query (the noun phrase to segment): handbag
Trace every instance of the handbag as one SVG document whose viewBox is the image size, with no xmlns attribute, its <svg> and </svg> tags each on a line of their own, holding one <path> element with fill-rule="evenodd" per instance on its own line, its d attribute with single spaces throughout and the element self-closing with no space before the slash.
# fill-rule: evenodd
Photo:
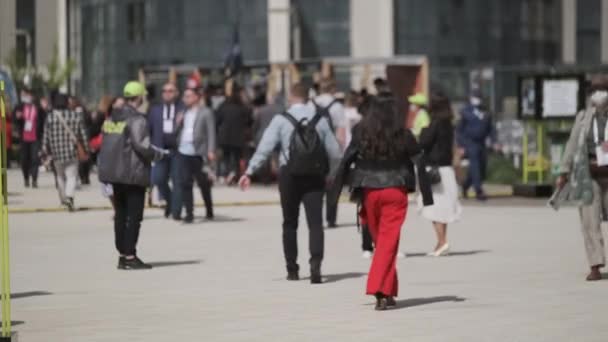
<svg viewBox="0 0 608 342">
<path fill-rule="evenodd" d="M 65 120 L 61 112 L 56 112 L 58 118 L 60 122 L 67 131 L 76 147 L 77 156 L 78 162 L 85 162 L 89 160 L 89 155 L 81 141 L 79 141 L 72 129 L 69 126 Z"/>
<path fill-rule="evenodd" d="M 439 167 L 435 166 L 427 166 L 426 169 L 428 178 L 431 185 L 435 185 L 440 183 L 441 181 L 441 176 L 439 171 Z"/>
</svg>

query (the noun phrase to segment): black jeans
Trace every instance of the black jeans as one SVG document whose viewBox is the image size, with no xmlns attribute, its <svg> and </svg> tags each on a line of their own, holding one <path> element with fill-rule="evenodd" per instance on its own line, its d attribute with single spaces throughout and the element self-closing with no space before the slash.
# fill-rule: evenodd
<svg viewBox="0 0 608 342">
<path fill-rule="evenodd" d="M 90 175 L 93 164 L 92 160 L 89 160 L 85 161 L 79 162 L 78 169 L 79 177 L 82 185 L 89 185 L 90 183 Z"/>
<path fill-rule="evenodd" d="M 208 178 L 208 175 L 202 171 L 203 165 L 203 159 L 198 156 L 192 156 L 177 154 L 177 165 L 177 185 L 174 189 L 174 203 L 172 204 L 173 218 L 180 218 L 182 209 L 185 208 L 187 217 L 193 217 L 194 210 L 193 185 L 195 180 L 201 190 L 202 196 L 205 203 L 207 216 L 213 216 L 213 206 L 211 192 L 211 183 Z"/>
<path fill-rule="evenodd" d="M 237 177 L 240 173 L 240 161 L 242 154 L 243 148 L 236 146 L 223 145 L 222 147 L 224 168 L 223 176 L 227 176 L 233 172 Z"/>
<path fill-rule="evenodd" d="M 29 183 L 30 176 L 33 182 L 37 182 L 38 176 L 39 160 L 40 142 L 21 142 L 20 150 L 21 158 L 21 164 L 23 176 L 26 183 Z"/>
<path fill-rule="evenodd" d="M 374 250 L 372 238 L 368 228 L 367 225 L 363 225 L 361 229 L 362 239 L 362 250 L 365 251 L 373 252 Z"/>
<path fill-rule="evenodd" d="M 298 271 L 299 267 L 297 263 L 298 252 L 297 235 L 299 217 L 300 203 L 304 204 L 309 231 L 310 266 L 312 272 L 320 272 L 321 265 L 324 253 L 324 235 L 322 215 L 323 199 L 325 180 L 321 177 L 293 176 L 288 173 L 285 168 L 282 168 L 279 176 L 279 187 L 283 217 L 283 244 L 287 270 L 290 271 Z"/>
<path fill-rule="evenodd" d="M 143 216 L 145 201 L 146 188 L 141 186 L 120 184 L 113 184 L 115 212 L 115 221 L 114 223 L 116 248 L 121 255 L 129 256 L 136 255 L 136 248 Z"/>
<path fill-rule="evenodd" d="M 326 200 L 326 216 L 327 223 L 331 225 L 335 225 L 337 221 L 338 202 L 337 204 L 337 202 L 333 204 Z M 329 197 L 327 195 L 326 199 Z"/>
</svg>

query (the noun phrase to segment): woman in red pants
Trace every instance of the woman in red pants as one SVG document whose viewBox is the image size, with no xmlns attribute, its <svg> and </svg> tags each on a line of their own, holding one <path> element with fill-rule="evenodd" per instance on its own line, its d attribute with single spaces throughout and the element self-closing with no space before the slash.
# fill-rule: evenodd
<svg viewBox="0 0 608 342">
<path fill-rule="evenodd" d="M 367 114 L 358 126 L 354 129 L 352 141 L 345 153 L 344 158 L 334 178 L 334 185 L 329 197 L 329 201 L 337 201 L 345 179 L 349 180 L 352 197 L 360 203 L 374 243 L 376 247 L 368 278 L 366 294 L 376 296 L 376 310 L 384 310 L 396 304 L 394 298 L 398 293 L 398 285 L 396 263 L 401 228 L 405 220 L 408 204 L 408 193 L 416 191 L 416 178 L 415 165 L 417 166 L 419 184 L 425 205 L 432 205 L 432 192 L 421 157 L 422 151 L 411 132 L 403 127 L 403 120 L 392 97 L 384 95 L 374 99 Z"/>
</svg>

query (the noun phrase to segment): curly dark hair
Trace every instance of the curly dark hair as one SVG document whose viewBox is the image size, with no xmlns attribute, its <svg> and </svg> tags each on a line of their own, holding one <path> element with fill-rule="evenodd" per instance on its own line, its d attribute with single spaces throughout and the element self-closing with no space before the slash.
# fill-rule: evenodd
<svg viewBox="0 0 608 342">
<path fill-rule="evenodd" d="M 447 120 L 452 121 L 454 116 L 449 98 L 441 91 L 433 91 L 431 94 L 429 110 L 430 114 L 432 120 Z"/>
<path fill-rule="evenodd" d="M 376 96 L 371 102 L 368 113 L 361 122 L 359 127 L 360 141 L 361 145 L 360 148 L 361 158 L 368 160 L 394 160 L 399 159 L 404 152 L 406 143 L 404 117 L 400 114 L 393 97 L 389 95 Z"/>
</svg>

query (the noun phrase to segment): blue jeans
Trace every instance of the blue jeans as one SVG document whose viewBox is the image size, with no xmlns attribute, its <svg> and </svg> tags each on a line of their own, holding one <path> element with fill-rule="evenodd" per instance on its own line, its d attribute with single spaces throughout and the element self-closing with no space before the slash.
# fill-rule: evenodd
<svg viewBox="0 0 608 342">
<path fill-rule="evenodd" d="M 182 209 L 185 209 L 187 218 L 192 218 L 194 215 L 194 202 L 193 193 L 194 181 L 198 185 L 201 190 L 202 195 L 207 211 L 207 217 L 213 217 L 213 208 L 211 192 L 211 183 L 209 182 L 208 175 L 203 172 L 203 159 L 199 156 L 191 156 L 180 154 L 176 155 L 176 179 L 174 187 L 174 198 L 172 210 L 173 219 L 181 218 Z"/>
<path fill-rule="evenodd" d="M 487 162 L 487 154 L 485 146 L 472 144 L 465 147 L 466 154 L 469 160 L 469 167 L 467 176 L 463 186 L 465 193 L 472 186 L 478 196 L 484 194 L 482 184 L 485 177 Z"/>
<path fill-rule="evenodd" d="M 172 152 L 170 155 L 155 163 L 152 172 L 152 184 L 157 187 L 161 196 L 167 203 L 167 211 L 168 213 L 174 200 L 175 195 L 169 185 L 169 179 L 175 188 L 176 181 L 176 173 L 177 167 L 176 158 L 177 152 Z"/>
</svg>

